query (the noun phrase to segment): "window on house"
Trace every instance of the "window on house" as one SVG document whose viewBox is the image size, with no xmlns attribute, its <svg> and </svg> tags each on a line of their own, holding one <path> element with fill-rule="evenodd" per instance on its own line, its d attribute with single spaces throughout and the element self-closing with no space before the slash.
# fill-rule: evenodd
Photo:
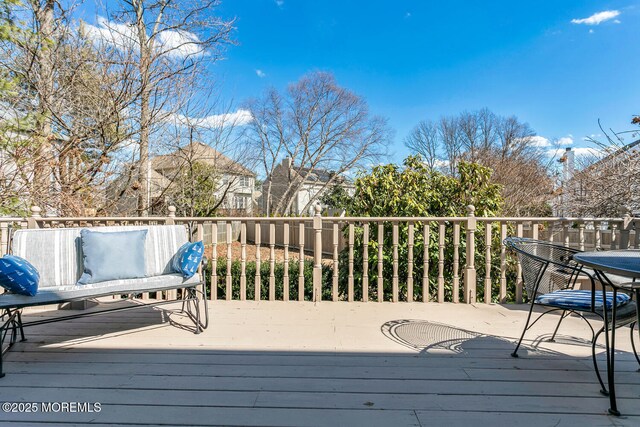
<svg viewBox="0 0 640 427">
<path fill-rule="evenodd" d="M 250 186 L 250 178 L 246 176 L 241 176 L 240 178 L 239 176 L 238 183 L 239 187 L 244 188 L 246 188 Z"/>
<path fill-rule="evenodd" d="M 234 196 L 234 208 L 237 209 L 246 209 L 247 205 L 247 198 L 243 196 Z"/>
</svg>

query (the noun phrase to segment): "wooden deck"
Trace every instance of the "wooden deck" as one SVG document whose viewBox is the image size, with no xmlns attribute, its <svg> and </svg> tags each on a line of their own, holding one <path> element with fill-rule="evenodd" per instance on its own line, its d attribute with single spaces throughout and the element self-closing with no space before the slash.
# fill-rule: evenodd
<svg viewBox="0 0 640 427">
<path fill-rule="evenodd" d="M 588 328 L 578 319 L 566 319 L 556 343 L 545 342 L 557 318 L 549 316 L 532 330 L 518 360 L 509 356 L 526 316 L 526 307 L 449 304 L 368 303 L 220 302 L 211 305 L 211 325 L 205 333 L 197 336 L 184 328 L 191 325 L 179 313 L 150 308 L 27 328 L 28 342 L 18 344 L 6 357 L 6 377 L 0 380 L 0 402 L 101 402 L 100 413 L 0 413 L 0 422 L 12 426 L 37 424 L 170 425 L 225 425 L 464 426 L 640 425 L 640 372 L 630 352 L 628 327 L 619 335 L 618 378 L 619 407 L 624 416 L 619 418 L 607 416 L 608 400 L 601 395 L 589 358 Z M 26 317 L 49 316 L 57 313 L 29 310 Z"/>
</svg>

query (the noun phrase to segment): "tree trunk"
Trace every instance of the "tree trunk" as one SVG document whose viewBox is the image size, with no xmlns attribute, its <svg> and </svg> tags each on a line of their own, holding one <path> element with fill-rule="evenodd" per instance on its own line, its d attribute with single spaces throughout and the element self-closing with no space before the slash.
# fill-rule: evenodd
<svg viewBox="0 0 640 427">
<path fill-rule="evenodd" d="M 52 101 L 54 84 L 53 77 L 53 48 L 54 14 L 55 0 L 46 0 L 42 6 L 36 5 L 36 18 L 39 23 L 39 30 L 38 39 L 41 44 L 37 47 L 36 58 L 39 75 L 37 83 L 39 96 L 38 101 L 38 118 L 36 130 L 37 145 L 35 154 L 34 171 L 32 190 L 32 203 L 41 206 L 46 212 L 48 207 L 56 205 L 56 198 L 52 198 L 51 189 L 52 167 L 54 160 L 52 142 L 52 122 L 49 110 Z"/>
</svg>

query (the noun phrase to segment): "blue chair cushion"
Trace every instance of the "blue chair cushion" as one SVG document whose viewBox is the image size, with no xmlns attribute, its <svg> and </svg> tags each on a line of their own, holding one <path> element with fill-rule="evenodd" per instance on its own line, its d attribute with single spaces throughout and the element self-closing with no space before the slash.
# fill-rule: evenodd
<svg viewBox="0 0 640 427">
<path fill-rule="evenodd" d="M 145 245 L 147 230 L 140 230 L 113 232 L 100 232 L 84 229 L 80 231 L 81 236 L 84 267 L 84 272 L 77 283 L 81 285 L 113 280 L 141 278 L 146 276 Z"/>
<path fill-rule="evenodd" d="M 580 310 L 591 310 L 591 299 L 592 291 L 588 290 L 574 290 L 569 289 L 565 290 L 560 290 L 538 296 L 535 300 L 536 303 L 556 307 Z M 627 303 L 630 299 L 629 295 L 619 292 L 616 296 L 616 306 L 618 307 Z M 602 291 L 595 291 L 595 310 L 602 310 L 603 302 L 603 298 Z M 613 302 L 613 292 L 606 292 L 606 308 L 611 310 Z"/>
<path fill-rule="evenodd" d="M 196 272 L 204 254 L 204 245 L 202 241 L 198 241 L 200 242 L 186 243 L 180 247 L 172 259 L 172 268 L 174 272 L 181 273 L 186 278 L 192 277 Z"/>
<path fill-rule="evenodd" d="M 20 257 L 12 255 L 6 255 L 0 259 L 0 286 L 14 293 L 29 296 L 35 296 L 37 292 L 40 276 L 35 267 L 26 260 Z"/>
</svg>

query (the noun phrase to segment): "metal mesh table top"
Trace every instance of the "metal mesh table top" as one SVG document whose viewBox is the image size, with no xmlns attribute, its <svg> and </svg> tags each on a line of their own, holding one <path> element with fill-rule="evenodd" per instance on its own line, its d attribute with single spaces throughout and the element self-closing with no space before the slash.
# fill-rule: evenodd
<svg viewBox="0 0 640 427">
<path fill-rule="evenodd" d="M 631 278 L 636 278 L 640 279 L 640 250 L 636 249 L 628 249 L 624 250 L 600 251 L 578 253 L 573 256 L 574 260 L 588 267 L 605 272 Z"/>
</svg>

